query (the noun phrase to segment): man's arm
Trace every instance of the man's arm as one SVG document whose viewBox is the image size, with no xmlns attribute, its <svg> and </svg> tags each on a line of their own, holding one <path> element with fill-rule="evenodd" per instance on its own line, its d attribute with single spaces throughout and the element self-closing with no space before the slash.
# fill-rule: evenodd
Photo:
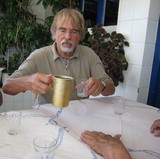
<svg viewBox="0 0 160 159">
<path fill-rule="evenodd" d="M 88 79 L 87 82 L 86 88 L 88 95 L 96 96 L 100 94 L 104 95 L 105 96 L 111 95 L 114 94 L 115 90 L 115 87 L 112 81 L 112 80 L 109 79 L 105 81 L 106 86 L 103 85 L 102 81 L 93 77 L 92 77 Z"/>
<path fill-rule="evenodd" d="M 93 131 L 84 131 L 81 135 L 81 140 L 85 143 L 97 153 L 102 156 L 105 158 L 103 159 L 132 159 L 129 153 L 123 144 L 120 140 L 120 135 L 117 135 L 113 137 L 110 135 L 105 134 L 101 132 Z"/>
<path fill-rule="evenodd" d="M 48 91 L 49 87 L 49 85 L 51 82 L 52 75 L 51 74 L 47 75 L 37 73 L 35 74 L 26 76 L 16 77 L 9 77 L 5 82 L 3 85 L 2 89 L 4 93 L 12 95 L 15 95 L 21 92 L 26 92 L 24 91 L 30 90 L 35 93 L 40 94 L 44 94 Z"/>
<path fill-rule="evenodd" d="M 115 90 L 115 87 L 113 82 L 109 79 L 105 81 L 103 82 L 102 80 L 103 89 L 102 90 L 101 94 L 105 96 L 111 95 L 114 94 Z M 103 85 L 104 82 L 106 83 L 104 84 Z"/>
</svg>

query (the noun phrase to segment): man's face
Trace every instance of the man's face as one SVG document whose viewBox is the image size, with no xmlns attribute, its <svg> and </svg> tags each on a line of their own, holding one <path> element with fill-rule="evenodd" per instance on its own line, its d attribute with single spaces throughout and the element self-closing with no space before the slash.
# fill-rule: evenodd
<svg viewBox="0 0 160 159">
<path fill-rule="evenodd" d="M 67 18 L 63 23 L 58 23 L 57 25 L 57 29 L 54 35 L 54 38 L 56 42 L 57 46 L 57 50 L 60 55 L 62 55 L 64 53 L 72 54 L 72 53 L 75 49 L 78 44 L 79 41 L 81 37 L 79 30 L 79 28 L 74 27 L 73 22 L 72 24 L 72 20 L 71 18 Z"/>
</svg>

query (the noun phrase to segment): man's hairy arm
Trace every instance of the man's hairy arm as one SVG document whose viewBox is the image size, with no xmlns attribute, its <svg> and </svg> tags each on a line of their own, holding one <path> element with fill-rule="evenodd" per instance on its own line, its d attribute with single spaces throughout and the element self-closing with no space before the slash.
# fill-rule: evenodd
<svg viewBox="0 0 160 159">
<path fill-rule="evenodd" d="M 2 88 L 4 93 L 12 95 L 15 95 L 21 92 L 25 92 L 25 91 L 29 90 L 35 93 L 44 94 L 48 91 L 49 85 L 51 83 L 51 79 L 52 75 L 51 74 L 47 75 L 37 73 L 35 74 L 26 76 L 16 77 L 11 77 L 6 80 Z"/>
</svg>

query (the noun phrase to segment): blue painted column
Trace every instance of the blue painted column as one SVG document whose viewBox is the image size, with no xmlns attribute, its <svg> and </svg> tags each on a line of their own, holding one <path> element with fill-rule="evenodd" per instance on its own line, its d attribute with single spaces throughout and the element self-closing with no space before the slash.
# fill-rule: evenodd
<svg viewBox="0 0 160 159">
<path fill-rule="evenodd" d="M 106 4 L 106 0 L 98 0 L 98 4 L 97 13 L 96 23 L 98 24 L 102 23 L 100 24 L 104 24 L 105 10 Z"/>
</svg>

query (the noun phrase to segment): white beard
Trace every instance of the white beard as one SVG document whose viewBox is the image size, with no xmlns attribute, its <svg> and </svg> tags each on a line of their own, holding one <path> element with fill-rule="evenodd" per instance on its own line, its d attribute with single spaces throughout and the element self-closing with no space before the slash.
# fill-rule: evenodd
<svg viewBox="0 0 160 159">
<path fill-rule="evenodd" d="M 69 48 L 70 47 L 65 47 L 61 45 L 61 50 L 66 53 L 70 53 L 73 52 L 73 47 Z"/>
<path fill-rule="evenodd" d="M 64 40 L 61 41 L 61 45 L 60 46 L 62 51 L 66 53 L 70 53 L 74 51 L 72 50 L 74 50 L 72 41 L 64 39 Z M 67 42 L 73 46 L 71 47 L 69 47 L 63 46 L 63 42 L 64 43 Z"/>
</svg>

